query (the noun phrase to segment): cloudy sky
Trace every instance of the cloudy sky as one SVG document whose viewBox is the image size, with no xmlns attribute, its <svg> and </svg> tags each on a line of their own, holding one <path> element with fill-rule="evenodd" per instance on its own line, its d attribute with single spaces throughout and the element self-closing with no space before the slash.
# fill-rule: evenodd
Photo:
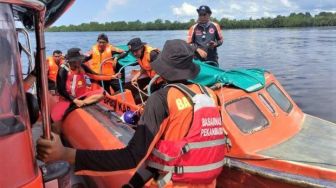
<svg viewBox="0 0 336 188">
<path fill-rule="evenodd" d="M 193 0 L 189 1 L 183 0 L 76 0 L 74 4 L 54 25 L 67 25 L 72 24 L 77 25 L 81 23 L 87 23 L 91 21 L 95 21 L 103 23 L 113 21 L 132 21 L 139 20 L 143 22 L 151 21 L 158 19 L 175 21 L 184 21 L 197 17 L 196 9 L 201 5 L 208 5 L 212 10 L 213 14 L 212 16 L 217 18 L 244 19 L 248 18 L 273 17 L 280 15 L 286 16 L 293 12 L 308 12 L 315 14 L 324 11 L 336 12 L 336 0 L 256 0 L 252 1 L 244 0 Z"/>
</svg>

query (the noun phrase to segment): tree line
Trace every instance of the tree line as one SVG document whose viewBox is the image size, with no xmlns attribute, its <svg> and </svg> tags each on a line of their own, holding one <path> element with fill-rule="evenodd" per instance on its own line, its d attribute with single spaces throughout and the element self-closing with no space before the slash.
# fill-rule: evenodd
<svg viewBox="0 0 336 188">
<path fill-rule="evenodd" d="M 275 18 L 245 19 L 241 20 L 222 18 L 223 19 L 210 18 L 215 22 L 219 23 L 222 29 L 256 28 L 269 28 L 292 27 L 309 27 L 332 26 L 336 26 L 336 13 L 326 12 L 321 12 L 313 17 L 309 12 L 304 13 L 292 13 L 288 16 L 283 16 L 279 15 Z M 53 32 L 67 32 L 90 31 L 128 31 L 151 30 L 185 30 L 197 22 L 195 19 L 192 19 L 187 22 L 182 22 L 157 19 L 156 21 L 143 23 L 140 20 L 127 22 L 123 21 L 110 22 L 100 23 L 97 22 L 83 23 L 79 25 L 59 26 L 54 26 L 48 29 L 48 31 Z"/>
</svg>

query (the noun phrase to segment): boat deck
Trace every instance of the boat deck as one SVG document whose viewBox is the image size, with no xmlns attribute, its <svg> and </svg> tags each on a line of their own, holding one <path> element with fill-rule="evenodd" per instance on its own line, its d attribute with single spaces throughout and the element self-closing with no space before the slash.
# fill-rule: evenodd
<svg viewBox="0 0 336 188">
<path fill-rule="evenodd" d="M 275 158 L 276 159 L 297 162 L 324 168 L 334 170 L 336 170 L 336 124 L 318 118 L 307 114 L 306 113 L 304 121 L 302 125 L 302 128 L 298 134 L 292 138 L 276 146 L 260 152 L 258 153 L 260 154 Z"/>
</svg>

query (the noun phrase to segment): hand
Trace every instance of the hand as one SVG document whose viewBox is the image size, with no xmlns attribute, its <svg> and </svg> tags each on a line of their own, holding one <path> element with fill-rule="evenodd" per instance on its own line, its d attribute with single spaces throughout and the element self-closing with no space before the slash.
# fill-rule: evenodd
<svg viewBox="0 0 336 188">
<path fill-rule="evenodd" d="M 207 56 L 207 52 L 200 48 L 197 48 L 196 50 L 199 55 L 203 58 L 206 58 Z"/>
<path fill-rule="evenodd" d="M 131 84 L 137 86 L 138 85 L 137 81 L 138 81 L 139 76 L 135 75 L 131 80 Z"/>
<path fill-rule="evenodd" d="M 113 75 L 114 79 L 120 79 L 122 75 L 120 74 L 122 73 L 115 73 L 117 74 Z"/>
<path fill-rule="evenodd" d="M 64 160 L 64 159 L 66 155 L 66 148 L 63 146 L 59 137 L 57 134 L 51 132 L 52 136 L 52 140 L 48 140 L 43 138 L 39 138 L 37 141 L 37 158 L 45 162 L 47 162 L 59 160 Z"/>
<path fill-rule="evenodd" d="M 217 43 L 213 41 L 210 41 L 208 44 L 208 45 L 210 48 L 214 48 L 217 47 Z"/>
<path fill-rule="evenodd" d="M 126 52 L 124 52 L 120 54 L 117 58 L 117 60 L 121 59 L 127 56 L 129 54 Z"/>
<path fill-rule="evenodd" d="M 83 100 L 75 99 L 74 98 L 73 103 L 75 103 L 77 107 L 81 107 L 85 105 L 84 101 Z"/>
<path fill-rule="evenodd" d="M 147 84 L 143 89 L 143 90 L 147 90 L 149 85 Z"/>
<path fill-rule="evenodd" d="M 114 58 L 112 62 L 112 67 L 115 69 L 116 68 L 118 59 L 116 58 Z"/>
</svg>

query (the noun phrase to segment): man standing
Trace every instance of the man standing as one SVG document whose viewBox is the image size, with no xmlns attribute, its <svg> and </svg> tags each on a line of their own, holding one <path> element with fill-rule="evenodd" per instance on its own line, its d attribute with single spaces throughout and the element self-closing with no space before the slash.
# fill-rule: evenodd
<svg viewBox="0 0 336 188">
<path fill-rule="evenodd" d="M 37 146 L 38 158 L 44 161 L 65 160 L 75 165 L 75 171 L 85 170 L 86 174 L 90 171 L 115 171 L 135 168 L 141 165 L 143 170 L 137 172 L 125 187 L 142 187 L 152 177 L 160 174 L 165 177 L 156 181 L 161 187 L 167 183 L 178 186 L 189 187 L 209 187 L 214 188 L 216 184 L 216 179 L 220 172 L 224 163 L 225 147 L 225 142 L 220 113 L 217 106 L 217 100 L 215 93 L 209 89 L 186 81 L 195 78 L 200 71 L 200 67 L 192 62 L 194 49 L 183 40 L 167 40 L 162 51 L 152 64 L 152 68 L 164 79 L 172 85 L 158 90 L 149 97 L 139 124 L 133 137 L 125 148 L 112 150 L 78 150 L 71 148 L 66 148 L 62 145 L 58 136 L 53 133 L 53 140 L 39 139 Z M 217 129 L 216 134 L 203 135 L 204 129 Z M 159 156 L 171 156 L 173 161 L 164 161 Z M 216 120 L 208 128 L 204 119 Z M 189 147 L 188 143 L 194 146 L 195 142 L 198 147 Z"/>
<path fill-rule="evenodd" d="M 59 50 L 55 50 L 53 53 L 53 55 L 47 58 L 48 72 L 48 89 L 51 90 L 56 90 L 56 79 L 58 71 L 60 67 L 63 63 L 63 56 L 61 51 Z"/>
<path fill-rule="evenodd" d="M 108 37 L 104 33 L 100 33 L 102 34 L 99 34 L 97 39 L 97 43 L 93 46 L 89 56 L 85 58 L 85 62 L 88 61 L 89 68 L 95 72 L 97 74 L 113 75 L 117 72 L 116 68 L 117 64 L 114 60 L 110 59 L 103 66 L 102 64 L 104 61 L 112 57 L 116 54 L 120 54 L 124 53 L 124 51 L 110 44 L 109 43 Z M 118 91 L 120 89 L 118 80 L 114 79 L 106 81 L 103 81 L 104 85 L 104 89 L 111 94 L 110 91 L 110 85 L 114 91 Z"/>
<path fill-rule="evenodd" d="M 221 30 L 219 24 L 210 21 L 210 17 L 212 13 L 211 9 L 207 5 L 202 5 L 197 9 L 198 15 L 198 20 L 196 24 L 189 28 L 187 42 L 192 45 L 194 45 L 197 49 L 197 53 L 195 57 L 203 61 L 210 61 L 215 63 L 213 65 L 218 67 L 218 58 L 217 49 L 223 42 L 223 38 Z"/>
</svg>

